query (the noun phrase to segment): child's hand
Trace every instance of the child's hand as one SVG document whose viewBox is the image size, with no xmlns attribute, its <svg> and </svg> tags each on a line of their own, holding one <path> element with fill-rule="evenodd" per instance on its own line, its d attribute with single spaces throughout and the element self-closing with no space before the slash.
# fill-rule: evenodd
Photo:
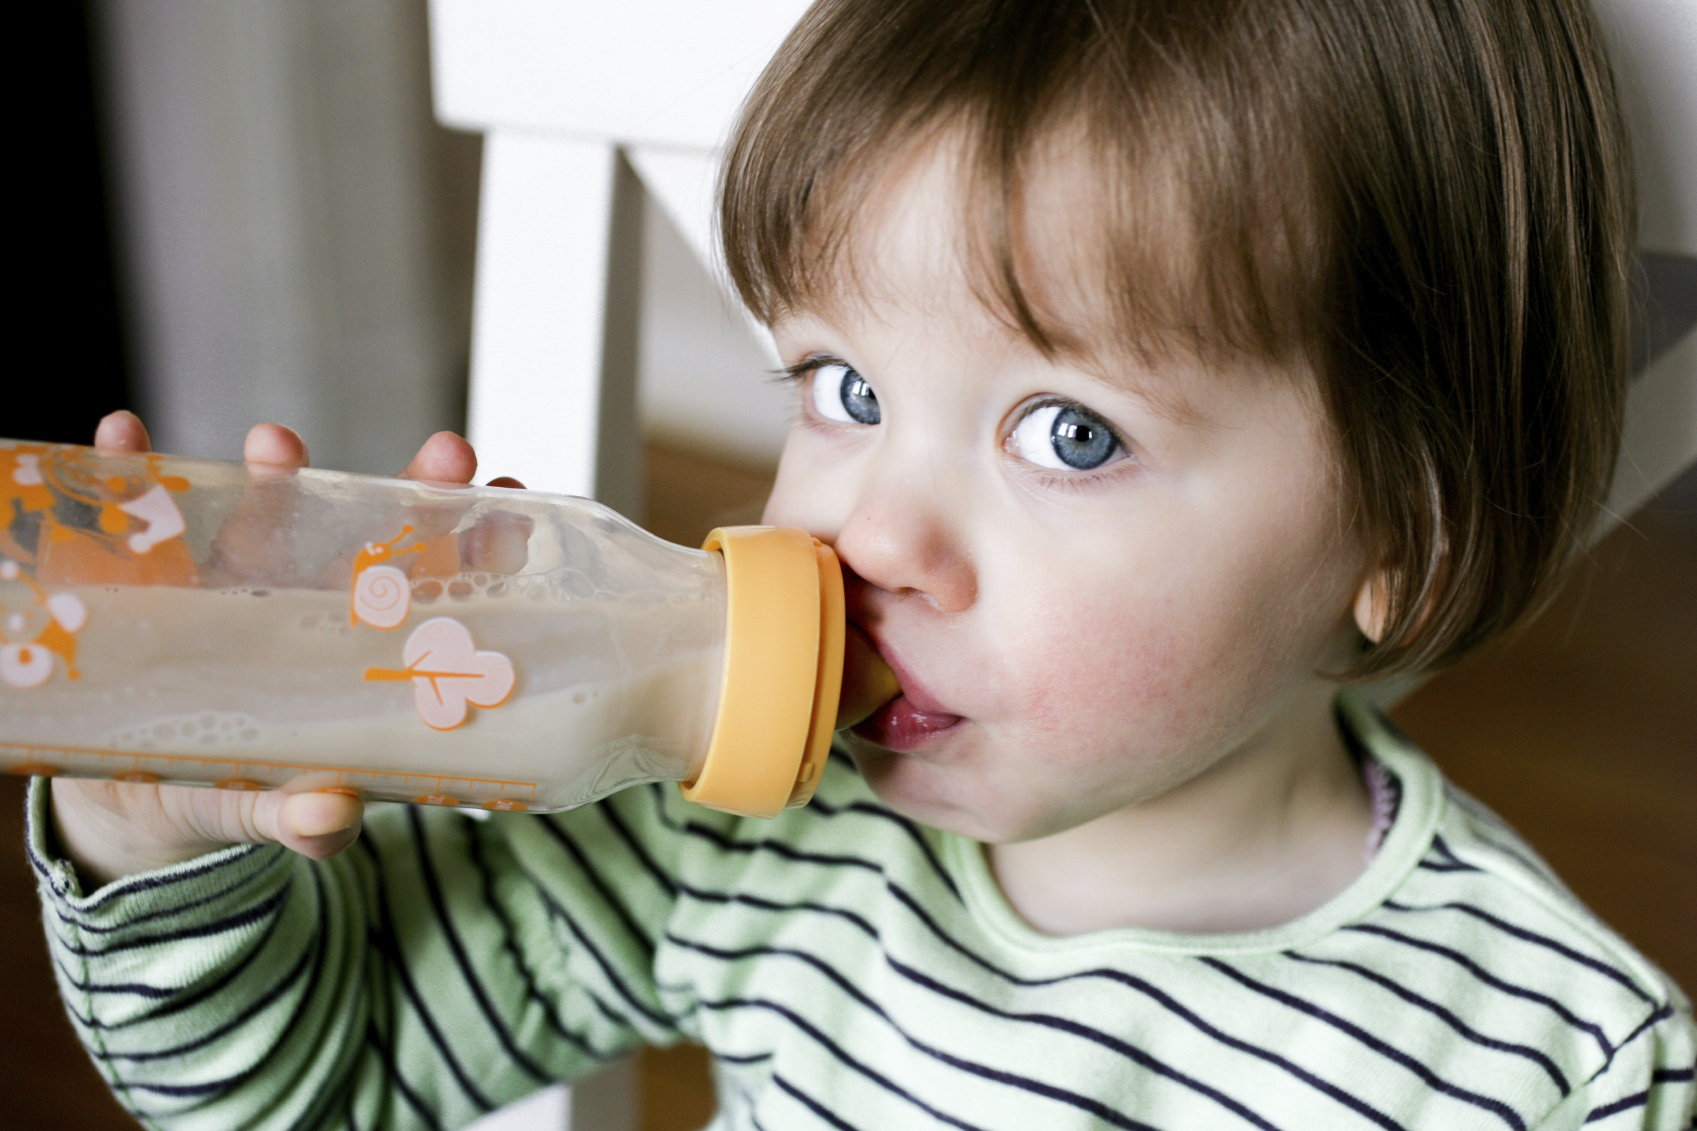
<svg viewBox="0 0 1697 1131">
<path fill-rule="evenodd" d="M 91 888 L 122 876 L 181 862 L 215 849 L 237 843 L 277 843 L 315 859 L 325 859 L 347 848 L 358 837 L 363 810 L 362 800 L 350 790 L 292 791 L 288 789 L 250 792 L 61 778 L 52 782 L 53 815 L 60 848 Z M 401 476 L 462 484 L 469 482 L 476 468 L 476 457 L 466 440 L 444 431 L 427 439 Z M 288 470 L 306 466 L 309 457 L 303 441 L 290 428 L 262 423 L 249 431 L 244 444 L 244 461 Z M 132 453 L 149 450 L 148 431 L 136 415 L 122 411 L 105 417 L 96 430 L 95 447 Z M 519 487 L 515 480 L 500 479 L 494 485 Z"/>
</svg>

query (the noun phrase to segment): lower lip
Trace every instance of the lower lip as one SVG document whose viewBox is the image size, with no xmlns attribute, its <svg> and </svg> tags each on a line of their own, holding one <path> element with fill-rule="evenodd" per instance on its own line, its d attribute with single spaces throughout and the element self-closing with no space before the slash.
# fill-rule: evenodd
<svg viewBox="0 0 1697 1131">
<path fill-rule="evenodd" d="M 903 752 L 920 749 L 962 722 L 962 716 L 921 711 L 903 695 L 891 701 L 853 729 L 853 734 L 888 749 Z"/>
</svg>

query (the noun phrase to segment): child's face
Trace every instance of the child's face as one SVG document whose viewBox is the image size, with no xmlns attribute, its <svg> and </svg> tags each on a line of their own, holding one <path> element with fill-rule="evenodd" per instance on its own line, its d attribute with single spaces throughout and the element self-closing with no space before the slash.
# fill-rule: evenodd
<svg viewBox="0 0 1697 1131">
<path fill-rule="evenodd" d="M 851 246 L 853 291 L 824 309 L 800 312 L 773 327 L 785 363 L 810 364 L 765 520 L 805 528 L 835 547 L 849 573 L 849 613 L 897 671 L 906 694 L 846 736 L 846 745 L 879 797 L 909 817 L 995 843 L 1056 833 L 1183 786 L 1229 757 L 1298 756 L 1328 708 L 1331 688 L 1315 669 L 1344 658 L 1352 637 L 1349 610 L 1364 573 L 1363 551 L 1346 531 L 1329 427 L 1307 376 L 1249 364 L 1225 372 L 1178 360 L 1157 365 L 1049 360 L 977 299 L 955 253 L 957 200 L 944 163 L 931 157 L 887 185 Z M 1074 277 L 1065 263 L 1036 264 L 1038 292 Z"/>
</svg>

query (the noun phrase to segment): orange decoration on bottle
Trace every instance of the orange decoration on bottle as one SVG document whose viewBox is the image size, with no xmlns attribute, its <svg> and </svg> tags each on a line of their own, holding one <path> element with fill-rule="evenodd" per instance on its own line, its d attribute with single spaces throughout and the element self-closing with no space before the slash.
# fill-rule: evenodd
<svg viewBox="0 0 1697 1131">
<path fill-rule="evenodd" d="M 55 657 L 63 662 L 66 678 L 76 680 L 79 674 L 76 665 L 76 634 L 87 621 L 87 608 L 75 593 L 63 592 L 50 594 L 23 570 L 17 561 L 0 558 L 0 581 L 20 581 L 27 587 L 33 596 L 36 608 L 47 612 L 45 623 L 26 640 L 6 640 L 0 647 L 0 682 L 17 689 L 30 689 L 46 683 L 56 670 Z M 17 631 L 35 618 L 11 610 L 6 615 L 5 629 L 8 633 Z"/>
<path fill-rule="evenodd" d="M 6 453 L 12 463 L 11 486 L 0 484 L 0 494 L 21 498 L 23 492 L 36 491 L 29 498 L 42 515 L 34 553 L 11 553 L 19 561 L 33 561 L 37 579 L 46 584 L 80 585 L 131 584 L 190 586 L 198 584 L 198 571 L 183 537 L 187 525 L 172 495 L 190 489 L 187 479 L 162 473 L 158 456 L 150 453 L 138 457 L 102 456 L 73 446 L 51 446 L 34 453 L 20 446 Z M 93 527 L 69 525 L 59 517 L 58 497 L 95 512 Z M 128 460 L 140 465 L 132 475 L 111 472 L 113 460 Z M 8 551 L 25 551 L 10 536 Z"/>
<path fill-rule="evenodd" d="M 399 551 L 394 546 L 413 532 L 413 527 L 407 524 L 396 537 L 386 542 L 370 542 L 356 554 L 350 597 L 350 624 L 364 623 L 385 630 L 397 628 L 404 622 L 410 610 L 411 597 L 410 578 L 396 566 L 386 564 L 392 557 L 419 552 L 424 546 L 419 543 Z"/>
<path fill-rule="evenodd" d="M 46 516 L 52 507 L 53 497 L 42 476 L 40 461 L 49 446 L 20 444 L 10 449 L 0 449 L 0 555 L 32 565 L 36 555 L 17 541 L 11 533 L 11 524 L 28 516 L 41 515 Z"/>
<path fill-rule="evenodd" d="M 363 675 L 366 681 L 412 682 L 415 689 L 415 706 L 422 720 L 435 730 L 452 730 L 464 724 L 472 705 L 491 710 L 505 703 L 515 689 L 516 675 L 512 662 L 503 653 L 477 650 L 469 629 L 453 618 L 439 617 L 424 622 L 410 635 L 403 649 L 404 669 L 368 668 Z"/>
</svg>

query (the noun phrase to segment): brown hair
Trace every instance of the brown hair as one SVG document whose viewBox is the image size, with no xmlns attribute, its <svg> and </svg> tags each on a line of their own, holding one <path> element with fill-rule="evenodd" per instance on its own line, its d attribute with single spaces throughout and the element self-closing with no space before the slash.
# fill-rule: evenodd
<svg viewBox="0 0 1697 1131">
<path fill-rule="evenodd" d="M 1600 37 L 1583 0 L 819 0 L 798 25 L 749 96 L 722 173 L 720 224 L 729 272 L 747 306 L 768 322 L 829 294 L 858 208 L 902 149 L 947 134 L 963 141 L 963 206 L 971 219 L 973 268 L 990 302 L 1044 351 L 1066 350 L 1065 331 L 1031 296 L 1020 271 L 1024 181 L 1063 138 L 1078 137 L 1093 186 L 1102 283 L 1121 347 L 1304 359 L 1318 375 L 1366 541 L 1389 581 L 1387 630 L 1345 675 L 1355 678 L 1439 666 L 1503 629 L 1540 602 L 1587 532 L 1614 464 L 1624 396 L 1631 202 L 1622 123 Z"/>
</svg>

